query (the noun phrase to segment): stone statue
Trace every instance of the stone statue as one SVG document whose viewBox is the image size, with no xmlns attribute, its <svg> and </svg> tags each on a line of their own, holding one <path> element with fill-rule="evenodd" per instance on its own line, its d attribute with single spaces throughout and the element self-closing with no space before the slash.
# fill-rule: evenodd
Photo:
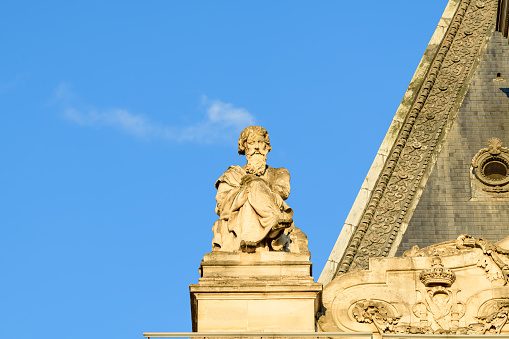
<svg viewBox="0 0 509 339">
<path fill-rule="evenodd" d="M 220 217 L 213 225 L 212 251 L 226 251 L 235 252 L 240 251 L 251 253 L 258 251 L 279 251 L 302 252 L 298 250 L 298 244 L 306 236 L 293 226 L 293 211 L 285 202 L 290 192 L 290 173 L 284 168 L 273 168 L 266 165 L 267 154 L 271 151 L 271 147 L 268 132 L 260 126 L 249 126 L 242 131 L 238 143 L 238 154 L 246 156 L 247 162 L 243 167 L 237 165 L 231 166 L 226 171 L 214 184 L 217 189 L 216 202 L 216 213 Z M 294 244 L 296 249 L 291 250 L 292 237 Z M 305 241 L 307 246 L 307 237 Z"/>
</svg>

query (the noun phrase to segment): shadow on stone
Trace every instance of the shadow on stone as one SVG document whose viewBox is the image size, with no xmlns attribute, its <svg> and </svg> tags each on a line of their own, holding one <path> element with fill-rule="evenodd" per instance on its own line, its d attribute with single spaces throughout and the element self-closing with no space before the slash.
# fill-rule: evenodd
<svg viewBox="0 0 509 339">
<path fill-rule="evenodd" d="M 499 89 L 503 92 L 509 97 L 509 88 L 501 88 Z"/>
</svg>

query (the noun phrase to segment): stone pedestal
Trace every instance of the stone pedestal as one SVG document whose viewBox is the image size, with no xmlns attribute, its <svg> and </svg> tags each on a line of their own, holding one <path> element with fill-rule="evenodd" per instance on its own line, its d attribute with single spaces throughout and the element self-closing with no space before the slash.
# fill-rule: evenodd
<svg viewBox="0 0 509 339">
<path fill-rule="evenodd" d="M 251 331 L 255 332 L 274 331 L 315 331 L 315 315 L 319 308 L 322 285 L 314 282 L 311 273 L 311 263 L 307 255 L 282 252 L 238 253 L 221 252 L 206 253 L 201 263 L 199 284 L 190 285 L 193 331 Z"/>
</svg>

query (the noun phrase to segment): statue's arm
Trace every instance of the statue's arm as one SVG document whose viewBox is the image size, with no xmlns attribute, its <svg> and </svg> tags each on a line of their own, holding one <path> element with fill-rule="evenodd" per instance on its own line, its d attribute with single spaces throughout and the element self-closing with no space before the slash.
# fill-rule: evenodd
<svg viewBox="0 0 509 339">
<path fill-rule="evenodd" d="M 288 170 L 284 168 L 279 168 L 275 183 L 272 186 L 273 191 L 279 195 L 280 195 L 283 200 L 285 200 L 289 197 L 290 191 L 290 174 Z"/>
<path fill-rule="evenodd" d="M 236 166 L 230 166 L 224 174 L 216 181 L 215 186 L 217 190 L 216 199 L 216 207 L 215 211 L 217 215 L 223 216 L 226 203 L 230 194 L 233 193 L 235 188 L 240 186 L 240 184 L 242 177 L 246 173 L 239 166 L 235 165 Z"/>
<path fill-rule="evenodd" d="M 233 187 L 229 185 L 225 182 L 220 182 L 217 187 L 216 202 L 216 207 L 215 211 L 217 215 L 221 215 L 221 210 L 222 212 L 226 199 L 227 201 L 228 194 L 232 191 Z"/>
</svg>

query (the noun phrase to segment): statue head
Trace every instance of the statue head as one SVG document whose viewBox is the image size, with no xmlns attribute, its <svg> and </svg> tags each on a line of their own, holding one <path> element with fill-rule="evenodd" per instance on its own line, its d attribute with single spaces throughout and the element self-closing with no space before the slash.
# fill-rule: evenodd
<svg viewBox="0 0 509 339">
<path fill-rule="evenodd" d="M 263 137 L 266 145 L 265 149 L 267 153 L 271 151 L 272 148 L 270 144 L 269 136 L 267 130 L 262 127 L 258 126 L 247 126 L 241 133 L 241 135 L 238 141 L 238 151 L 239 155 L 246 155 L 246 150 L 249 148 L 247 143 L 250 136 L 258 135 Z"/>
<path fill-rule="evenodd" d="M 267 153 L 271 151 L 271 147 L 268 132 L 263 128 L 259 126 L 249 126 L 242 131 L 238 143 L 238 153 L 241 155 L 246 155 L 247 164 L 243 167 L 248 173 L 260 176 L 264 174 L 266 167 L 266 163 Z"/>
</svg>

